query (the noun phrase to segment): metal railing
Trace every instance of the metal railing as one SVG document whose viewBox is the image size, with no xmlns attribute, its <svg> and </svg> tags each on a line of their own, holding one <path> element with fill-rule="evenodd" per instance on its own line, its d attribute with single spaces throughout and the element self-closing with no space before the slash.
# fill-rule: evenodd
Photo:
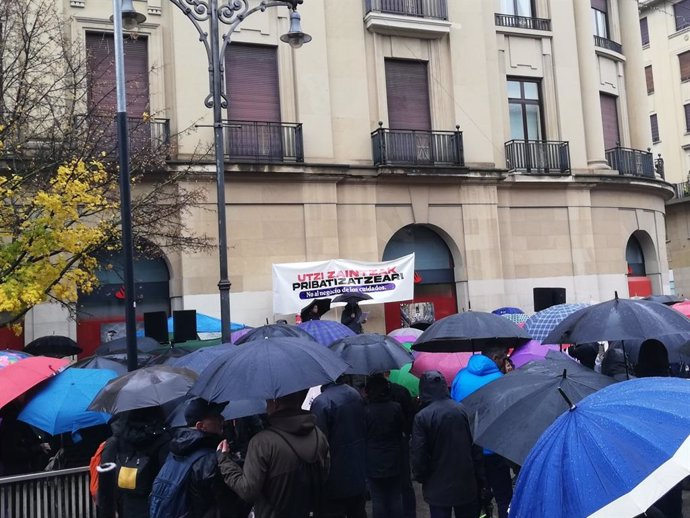
<svg viewBox="0 0 690 518">
<path fill-rule="evenodd" d="M 594 35 L 595 46 L 602 48 L 621 54 L 623 54 L 623 48 L 621 44 L 616 42 L 600 36 Z"/>
<path fill-rule="evenodd" d="M 225 128 L 226 148 L 226 157 L 229 161 L 254 162 L 304 162 L 302 124 L 296 123 L 249 121 L 237 121 L 227 120 L 222 122 Z"/>
<path fill-rule="evenodd" d="M 96 518 L 96 511 L 89 492 L 89 467 L 43 472 L 32 474 L 0 478 L 0 517 L 5 518 Z"/>
<path fill-rule="evenodd" d="M 170 145 L 170 128 L 169 119 L 133 117 L 127 117 L 128 123 L 130 151 L 133 154 L 152 151 Z M 76 117 L 75 124 L 78 128 L 82 125 L 87 125 L 87 130 L 90 138 L 99 151 L 103 151 L 110 155 L 114 155 L 117 151 L 117 122 L 114 116 L 90 114 Z"/>
<path fill-rule="evenodd" d="M 547 31 L 551 31 L 551 23 L 550 19 L 537 18 L 514 15 L 509 14 L 495 13 L 495 24 L 502 27 L 528 29 L 532 30 Z"/>
<path fill-rule="evenodd" d="M 447 0 L 365 0 L 365 13 L 377 12 L 407 16 L 432 18 L 447 20 L 448 15 Z"/>
<path fill-rule="evenodd" d="M 638 176 L 651 178 L 655 178 L 655 168 L 653 156 L 651 152 L 621 147 L 620 146 L 606 150 L 606 158 L 611 168 L 618 171 L 620 175 L 629 176 Z"/>
<path fill-rule="evenodd" d="M 680 199 L 686 198 L 690 197 L 690 181 L 683 182 L 674 184 L 675 198 Z"/>
<path fill-rule="evenodd" d="M 392 130 L 381 127 L 371 133 L 374 165 L 441 165 L 464 166 L 464 153 L 462 132 L 458 130 L 454 132 L 446 131 Z"/>
<path fill-rule="evenodd" d="M 569 143 L 565 141 L 519 140 L 512 140 L 505 143 L 506 164 L 509 171 L 523 171 L 529 173 L 551 173 L 568 174 L 571 170 L 569 147 Z"/>
</svg>

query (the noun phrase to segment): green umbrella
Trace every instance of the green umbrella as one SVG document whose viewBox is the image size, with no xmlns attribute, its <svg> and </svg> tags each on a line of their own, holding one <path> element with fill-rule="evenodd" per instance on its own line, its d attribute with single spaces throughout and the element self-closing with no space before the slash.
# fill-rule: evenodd
<svg viewBox="0 0 690 518">
<path fill-rule="evenodd" d="M 410 370 L 413 364 L 407 364 L 400 369 L 390 371 L 389 381 L 403 386 L 408 389 L 412 397 L 419 397 L 419 378 L 410 373 Z M 407 350 L 411 350 L 412 342 L 401 343 Z"/>
</svg>

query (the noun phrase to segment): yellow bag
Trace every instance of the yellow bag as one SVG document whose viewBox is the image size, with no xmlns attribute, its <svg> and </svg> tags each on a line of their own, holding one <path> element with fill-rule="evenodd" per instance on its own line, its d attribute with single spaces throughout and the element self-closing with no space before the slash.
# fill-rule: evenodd
<svg viewBox="0 0 690 518">
<path fill-rule="evenodd" d="M 138 468 L 127 467 L 125 466 L 121 466 L 119 471 L 118 478 L 118 487 L 122 489 L 127 489 L 132 490 L 136 489 L 136 484 Z"/>
</svg>

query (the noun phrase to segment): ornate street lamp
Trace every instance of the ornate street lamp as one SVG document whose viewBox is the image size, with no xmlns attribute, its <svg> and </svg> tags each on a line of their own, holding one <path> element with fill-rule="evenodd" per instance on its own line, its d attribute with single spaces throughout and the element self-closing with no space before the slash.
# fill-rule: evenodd
<svg viewBox="0 0 690 518">
<path fill-rule="evenodd" d="M 288 43 L 294 48 L 298 48 L 312 39 L 309 35 L 302 32 L 300 16 L 296 9 L 304 0 L 289 0 L 283 1 L 263 0 L 252 9 L 248 0 L 221 0 L 221 6 L 218 0 L 169 0 L 173 4 L 179 8 L 195 27 L 204 46 L 209 64 L 209 92 L 204 102 L 205 106 L 213 109 L 213 121 L 216 175 L 220 278 L 219 282 L 222 335 L 222 343 L 230 342 L 231 321 L 230 316 L 230 284 L 228 267 L 225 185 L 224 135 L 222 117 L 222 111 L 228 108 L 228 98 L 224 86 L 224 60 L 226 49 L 236 29 L 250 15 L 274 7 L 286 7 L 290 9 L 290 31 L 281 37 L 281 41 Z M 135 13 L 133 7 L 128 12 L 130 22 L 137 20 L 133 28 L 143 15 Z M 221 45 L 220 23 L 229 27 L 222 35 Z M 131 7 L 131 0 L 113 0 L 114 4 L 121 1 Z M 207 21 L 208 29 L 203 26 Z"/>
</svg>

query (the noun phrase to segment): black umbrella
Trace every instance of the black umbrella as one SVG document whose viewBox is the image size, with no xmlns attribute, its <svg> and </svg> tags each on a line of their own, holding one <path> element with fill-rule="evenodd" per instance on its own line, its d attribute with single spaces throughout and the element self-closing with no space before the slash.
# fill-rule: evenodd
<svg viewBox="0 0 690 518">
<path fill-rule="evenodd" d="M 100 344 L 95 351 L 96 356 L 97 355 L 103 356 L 115 353 L 127 353 L 127 342 L 126 337 L 121 338 Z M 150 337 L 144 336 L 136 338 L 137 350 L 144 353 L 149 353 L 162 347 L 158 341 Z"/>
<path fill-rule="evenodd" d="M 370 375 L 376 373 L 399 369 L 413 361 L 414 357 L 409 351 L 393 338 L 384 335 L 374 334 L 362 334 L 343 338 L 331 344 L 329 348 L 339 355 L 342 359 L 350 365 L 345 374 L 364 375 Z"/>
<path fill-rule="evenodd" d="M 310 304 L 305 307 L 301 310 L 300 315 L 302 322 L 305 322 L 314 319 L 315 314 L 320 318 L 324 314 L 330 310 L 331 302 L 331 298 L 321 298 L 312 300 Z"/>
<path fill-rule="evenodd" d="M 268 324 L 254 329 L 238 339 L 235 343 L 235 345 L 241 345 L 252 341 L 273 338 L 287 337 L 304 339 L 314 341 L 311 335 L 299 327 L 297 326 L 285 324 Z"/>
<path fill-rule="evenodd" d="M 45 356 L 59 358 L 75 355 L 84 351 L 80 348 L 74 340 L 66 336 L 54 335 L 50 335 L 37 338 L 28 344 L 23 350 L 27 353 L 38 356 Z"/>
<path fill-rule="evenodd" d="M 174 346 L 172 347 L 164 347 L 152 352 L 151 354 L 151 358 L 146 364 L 146 366 L 159 365 L 173 365 L 173 361 L 189 354 L 193 351 L 184 347 Z"/>
<path fill-rule="evenodd" d="M 244 417 L 262 414 L 266 412 L 266 400 L 242 400 L 240 401 L 234 401 L 227 404 L 223 404 L 222 415 L 225 420 L 239 419 Z M 180 404 L 175 409 L 167 418 L 167 423 L 172 427 L 183 427 L 187 425 L 184 415 L 185 410 L 190 401 L 195 398 L 191 396 Z"/>
<path fill-rule="evenodd" d="M 278 337 L 256 340 L 231 350 L 217 359 L 212 365 L 205 369 L 190 392 L 211 402 L 220 402 L 250 399 L 273 399 L 315 386 L 335 381 L 349 366 L 333 352 L 310 339 Z"/>
<path fill-rule="evenodd" d="M 625 346 L 631 340 L 643 340 L 680 333 L 690 333 L 690 319 L 673 309 L 660 303 L 638 300 L 621 299 L 617 297 L 612 300 L 584 308 L 568 316 L 548 334 L 542 343 L 563 344 L 574 344 L 599 341 L 623 341 Z"/>
<path fill-rule="evenodd" d="M 365 293 L 355 292 L 351 293 L 346 293 L 336 296 L 333 300 L 334 303 L 338 303 L 342 302 L 347 303 L 358 303 L 367 300 L 372 300 L 373 298 L 369 295 Z"/>
<path fill-rule="evenodd" d="M 679 297 L 674 295 L 654 295 L 643 298 L 645 299 L 642 299 L 653 302 L 657 302 L 666 305 L 671 305 L 682 302 L 685 300 L 683 297 Z"/>
<path fill-rule="evenodd" d="M 425 330 L 412 347 L 414 351 L 431 352 L 471 352 L 480 351 L 486 346 L 498 345 L 508 347 L 516 347 L 525 343 L 530 340 L 530 336 L 522 329 L 512 322 L 505 318 L 495 314 L 476 311 L 469 311 L 448 316 L 434 323 Z"/>
<path fill-rule="evenodd" d="M 95 369 L 105 369 L 114 371 L 119 375 L 123 375 L 128 372 L 126 360 L 120 360 L 102 356 L 92 356 L 74 363 L 70 368 Z"/>
<path fill-rule="evenodd" d="M 187 369 L 159 365 L 142 368 L 111 380 L 99 393 L 94 399 L 88 409 L 92 411 L 99 411 L 114 414 L 136 409 L 160 406 L 186 395 L 197 378 L 197 374 Z"/>
<path fill-rule="evenodd" d="M 532 362 L 482 387 L 462 401 L 470 417 L 474 442 L 522 466 L 529 452 L 542 434 L 558 417 L 591 393 L 614 383 L 612 378 L 599 374 L 567 358 L 547 357 L 544 361 Z"/>
</svg>

